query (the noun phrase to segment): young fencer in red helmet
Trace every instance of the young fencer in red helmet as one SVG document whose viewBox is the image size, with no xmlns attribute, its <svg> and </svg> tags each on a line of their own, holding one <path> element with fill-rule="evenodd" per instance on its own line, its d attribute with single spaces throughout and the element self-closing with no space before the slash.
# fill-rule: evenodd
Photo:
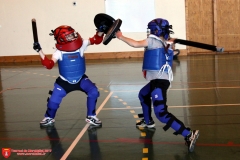
<svg viewBox="0 0 240 160">
<path fill-rule="evenodd" d="M 58 63 L 59 75 L 54 84 L 53 90 L 49 92 L 50 96 L 47 103 L 47 109 L 43 119 L 40 123 L 40 126 L 44 127 L 49 126 L 53 126 L 55 122 L 55 116 L 58 109 L 59 108 L 63 98 L 69 93 L 73 91 L 78 90 L 84 92 L 87 96 L 87 103 L 86 101 L 87 109 L 86 122 L 96 126 L 102 125 L 102 123 L 96 116 L 95 110 L 97 101 L 99 94 L 97 87 L 95 85 L 88 77 L 85 73 L 86 69 L 84 54 L 84 52 L 89 45 L 99 44 L 102 42 L 104 33 L 99 31 L 91 38 L 87 39 L 82 39 L 79 33 L 77 33 L 71 26 L 63 25 L 51 31 L 50 35 L 53 36 L 56 41 L 56 51 L 52 55 L 51 59 L 48 59 L 43 52 L 41 47 L 38 42 L 33 44 L 33 49 L 39 53 L 41 60 L 42 65 L 48 69 L 52 69 L 55 63 Z"/>
<path fill-rule="evenodd" d="M 166 124 L 163 128 L 165 131 L 171 128 L 176 131 L 173 133 L 176 135 L 181 134 L 185 139 L 189 151 L 192 152 L 194 149 L 195 142 L 199 135 L 199 130 L 192 130 L 188 128 L 178 119 L 175 116 L 168 112 L 167 99 L 167 91 L 170 86 L 171 81 L 173 80 L 173 76 L 171 67 L 173 59 L 173 49 L 168 48 L 167 41 L 169 38 L 169 34 L 173 32 L 172 27 L 166 19 L 158 18 L 153 20 L 148 23 L 148 29 L 149 33 L 147 38 L 143 40 L 137 41 L 133 39 L 123 36 L 121 31 L 116 32 L 116 37 L 129 45 L 133 47 L 138 48 L 145 47 L 144 53 L 142 70 L 145 78 L 150 82 L 145 85 L 139 92 L 139 98 L 142 108 L 144 118 L 140 122 L 136 124 L 137 127 L 154 128 L 155 124 L 151 116 L 151 106 L 153 103 L 154 112 L 158 120 L 165 124 Z"/>
</svg>

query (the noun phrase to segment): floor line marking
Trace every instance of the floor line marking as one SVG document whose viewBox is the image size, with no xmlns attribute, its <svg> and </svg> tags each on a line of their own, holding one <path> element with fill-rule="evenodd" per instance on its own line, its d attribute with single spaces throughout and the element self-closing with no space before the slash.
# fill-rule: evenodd
<svg viewBox="0 0 240 160">
<path fill-rule="evenodd" d="M 0 91 L 0 95 L 1 94 L 6 91 L 10 90 L 14 87 L 22 84 L 30 80 L 32 78 L 29 78 L 25 79 L 25 80 L 12 85 L 12 86 L 4 90 Z"/>
<path fill-rule="evenodd" d="M 194 105 L 178 106 L 168 106 L 168 108 L 188 108 L 203 107 L 228 107 L 232 106 L 232 107 L 236 106 L 240 106 L 240 103 L 235 103 L 237 104 L 217 104 L 201 105 Z M 126 108 L 128 107 L 124 108 L 105 108 L 102 110 L 124 110 L 128 109 L 126 110 L 133 109 L 142 109 L 141 105 L 140 107 L 136 107 Z"/>
<path fill-rule="evenodd" d="M 79 141 L 83 135 L 86 131 L 89 126 L 89 124 L 86 124 L 85 126 L 75 139 L 64 154 L 61 158 L 60 160 L 65 160 L 69 155 Z M 97 115 L 109 99 L 113 93 L 114 92 L 110 92 L 108 95 L 97 110 L 96 113 Z"/>
<path fill-rule="evenodd" d="M 172 90 L 173 91 L 188 90 L 206 90 L 221 89 L 239 89 L 240 87 L 240 86 L 231 86 L 233 87 L 229 86 L 231 87 L 209 87 L 205 88 L 207 87 L 197 88 L 174 88 L 168 89 L 171 91 Z M 139 90 L 114 90 L 114 92 L 139 92 Z"/>
</svg>

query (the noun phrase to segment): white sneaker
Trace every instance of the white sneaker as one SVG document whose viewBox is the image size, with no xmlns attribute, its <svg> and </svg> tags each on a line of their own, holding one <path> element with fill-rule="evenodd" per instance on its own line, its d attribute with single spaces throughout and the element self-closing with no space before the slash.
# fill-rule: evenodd
<svg viewBox="0 0 240 160">
<path fill-rule="evenodd" d="M 49 117 L 45 117 L 40 123 L 40 126 L 46 127 L 49 126 L 53 126 L 55 122 L 55 120 L 54 119 Z"/>
<path fill-rule="evenodd" d="M 189 152 L 193 152 L 195 145 L 197 138 L 198 140 L 199 134 L 199 130 L 192 130 L 190 134 L 187 136 L 185 138 L 186 143 L 185 143 L 188 147 Z"/>
<path fill-rule="evenodd" d="M 98 126 L 102 125 L 102 122 L 95 116 L 87 116 L 85 120 L 86 120 L 86 122 L 93 125 Z"/>
<path fill-rule="evenodd" d="M 140 122 L 136 123 L 136 126 L 142 128 L 154 128 L 155 127 L 155 123 L 152 119 L 152 121 L 149 121 L 149 122 L 147 125 L 144 119 L 143 118 Z"/>
</svg>

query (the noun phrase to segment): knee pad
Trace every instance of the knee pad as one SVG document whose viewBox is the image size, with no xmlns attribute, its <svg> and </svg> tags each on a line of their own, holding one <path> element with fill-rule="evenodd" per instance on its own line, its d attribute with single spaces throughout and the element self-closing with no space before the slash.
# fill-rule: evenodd
<svg viewBox="0 0 240 160">
<path fill-rule="evenodd" d="M 145 101 L 148 101 L 149 98 L 151 102 L 150 95 L 151 91 L 150 88 L 150 83 L 149 83 L 143 87 L 139 92 L 138 97 L 141 103 Z"/>
<path fill-rule="evenodd" d="M 149 94 L 148 94 L 144 96 L 143 94 L 139 93 L 139 98 L 142 108 L 143 113 L 142 114 L 138 114 L 139 119 L 140 118 L 144 117 L 145 122 L 148 123 L 149 123 L 149 120 L 152 121 L 152 115 L 151 117 L 152 110 L 151 106 L 152 102 Z"/>
<path fill-rule="evenodd" d="M 67 96 L 66 95 L 66 94 L 65 90 L 62 87 L 55 83 L 54 86 L 54 87 L 53 91 L 49 91 L 50 96 L 51 95 L 49 99 L 48 97 L 48 105 L 47 103 L 48 108 L 54 109 L 58 109 L 60 104 L 62 101 L 63 97 Z"/>
<path fill-rule="evenodd" d="M 141 92 L 139 92 L 138 97 L 141 103 L 144 101 L 144 96 L 142 96 Z"/>
<path fill-rule="evenodd" d="M 95 87 L 91 89 L 87 94 L 89 98 L 98 98 L 100 95 L 98 89 Z"/>
<path fill-rule="evenodd" d="M 154 111 L 157 118 L 163 123 L 167 123 L 168 119 L 166 118 L 167 114 L 161 114 L 166 112 L 165 102 L 164 99 L 162 95 L 162 90 L 159 88 L 157 88 L 153 90 L 151 94 L 154 108 Z"/>
<path fill-rule="evenodd" d="M 154 89 L 151 93 L 151 95 L 153 103 L 154 108 L 160 105 L 163 105 L 164 108 L 166 101 L 166 99 L 165 101 L 162 94 L 162 90 L 159 88 Z M 161 110 L 158 110 L 161 108 L 157 109 L 159 113 Z"/>
<path fill-rule="evenodd" d="M 142 92 L 143 92 L 143 90 L 142 88 L 138 94 L 138 97 L 141 103 L 144 101 L 144 97 L 145 97 Z"/>
<path fill-rule="evenodd" d="M 143 96 L 140 92 L 138 96 L 138 97 L 141 103 L 144 103 L 148 105 L 151 105 L 151 99 L 149 94 L 144 96 L 144 94 Z"/>
<path fill-rule="evenodd" d="M 162 89 L 160 88 L 155 88 L 151 93 L 151 95 L 153 103 L 154 106 L 158 106 L 159 104 L 163 104 L 164 100 L 162 92 Z"/>
</svg>

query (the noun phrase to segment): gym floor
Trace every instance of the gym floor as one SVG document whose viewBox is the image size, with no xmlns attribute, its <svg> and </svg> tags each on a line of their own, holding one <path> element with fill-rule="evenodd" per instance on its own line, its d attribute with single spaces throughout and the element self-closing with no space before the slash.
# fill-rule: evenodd
<svg viewBox="0 0 240 160">
<path fill-rule="evenodd" d="M 6 156 L 10 159 L 57 160 L 61 159 L 78 160 L 147 160 L 196 160 L 219 159 L 223 160 L 240 159 L 240 54 L 219 54 L 211 55 L 180 56 L 173 63 L 173 69 L 174 79 L 168 93 L 168 101 L 169 111 L 191 128 L 201 130 L 193 153 L 188 152 L 184 139 L 181 135 L 174 136 L 172 128 L 165 132 L 162 128 L 164 124 L 157 120 L 153 112 L 153 117 L 156 124 L 156 130 L 140 130 L 135 127 L 136 120 L 140 120 L 136 115 L 142 112 L 138 97 L 138 92 L 147 82 L 141 74 L 142 59 L 109 60 L 87 61 L 87 75 L 98 87 L 100 93 L 96 111 L 103 124 L 102 128 L 91 128 L 85 123 L 86 109 L 86 95 L 79 91 L 72 92 L 64 98 L 55 118 L 55 127 L 49 128 L 40 128 L 39 123 L 43 118 L 46 108 L 48 93 L 53 88 L 53 84 L 58 75 L 58 67 L 56 66 L 51 70 L 47 70 L 39 64 L 1 64 L 0 69 L 0 145 L 2 149 L 1 160 Z M 8 155 L 4 155 L 9 149 Z"/>
</svg>

